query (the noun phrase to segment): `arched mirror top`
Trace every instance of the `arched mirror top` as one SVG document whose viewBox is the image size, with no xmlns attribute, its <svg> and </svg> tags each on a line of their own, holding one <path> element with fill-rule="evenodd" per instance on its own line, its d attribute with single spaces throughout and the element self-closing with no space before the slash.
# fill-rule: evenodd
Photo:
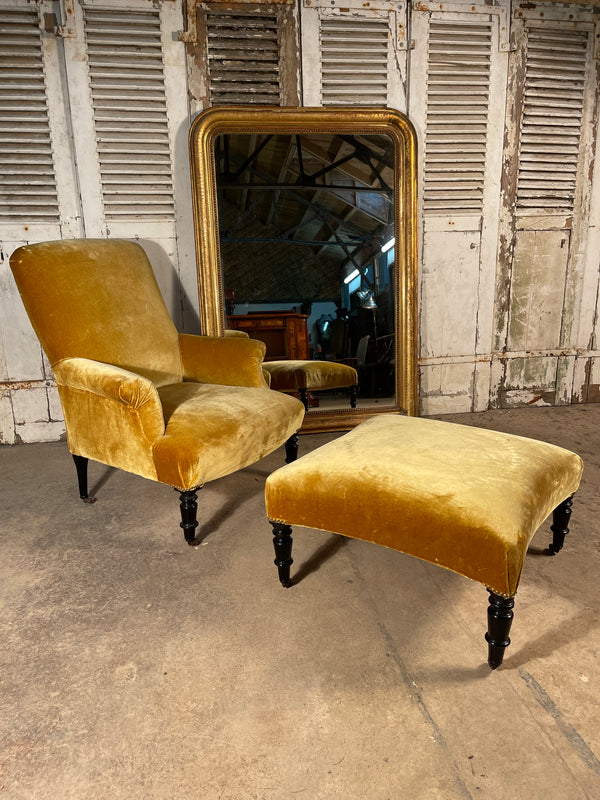
<svg viewBox="0 0 600 800">
<path fill-rule="evenodd" d="M 331 430 L 348 428 L 373 415 L 387 411 L 416 414 L 416 274 L 417 268 L 416 137 L 410 121 L 402 113 L 384 108 L 310 108 L 238 106 L 209 108 L 197 116 L 190 129 L 190 150 L 195 236 L 202 333 L 221 336 L 230 328 L 243 329 L 246 320 L 297 318 L 305 327 L 311 344 L 299 350 L 302 358 L 337 361 L 359 368 L 359 407 L 351 409 L 344 397 L 313 401 L 302 430 Z M 298 358 L 272 338 L 267 338 L 267 359 Z"/>
</svg>

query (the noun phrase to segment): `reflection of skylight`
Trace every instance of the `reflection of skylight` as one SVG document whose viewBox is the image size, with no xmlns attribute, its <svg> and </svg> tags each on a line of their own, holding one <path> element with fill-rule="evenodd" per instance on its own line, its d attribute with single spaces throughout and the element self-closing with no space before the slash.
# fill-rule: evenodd
<svg viewBox="0 0 600 800">
<path fill-rule="evenodd" d="M 384 253 L 388 252 L 395 244 L 395 238 L 393 237 L 385 243 L 381 248 L 381 252 Z"/>
<path fill-rule="evenodd" d="M 358 269 L 355 269 L 344 278 L 344 282 L 346 285 L 348 284 L 356 278 L 360 274 Z"/>
<path fill-rule="evenodd" d="M 349 284 L 348 289 L 350 295 L 351 295 L 360 289 L 361 285 L 361 277 L 359 273 L 358 273 L 355 279 Z"/>
</svg>

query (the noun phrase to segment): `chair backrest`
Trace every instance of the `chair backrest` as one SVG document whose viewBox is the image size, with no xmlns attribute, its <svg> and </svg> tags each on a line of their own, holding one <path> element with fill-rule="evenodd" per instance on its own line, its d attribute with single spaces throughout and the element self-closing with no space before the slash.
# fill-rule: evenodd
<svg viewBox="0 0 600 800">
<path fill-rule="evenodd" d="M 357 362 L 359 366 L 363 366 L 365 364 L 368 344 L 371 336 L 367 334 L 360 339 L 357 345 L 356 356 Z"/>
<path fill-rule="evenodd" d="M 330 329 L 331 335 L 329 348 L 331 356 L 335 358 L 345 358 L 348 354 L 348 324 L 346 320 L 340 319 L 336 319 L 331 322 Z"/>
<path fill-rule="evenodd" d="M 148 259 L 142 247 L 136 243 L 122 240 L 83 239 L 45 242 L 21 247 L 12 254 L 10 264 L 18 288 L 35 331 L 52 365 L 66 357 L 83 357 L 119 366 L 146 376 L 160 386 L 183 379 L 177 332 L 166 307 Z"/>
</svg>

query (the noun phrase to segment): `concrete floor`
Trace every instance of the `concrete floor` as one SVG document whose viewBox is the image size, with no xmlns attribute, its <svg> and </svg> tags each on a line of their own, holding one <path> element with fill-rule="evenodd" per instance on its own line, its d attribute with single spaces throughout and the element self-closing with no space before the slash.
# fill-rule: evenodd
<svg viewBox="0 0 600 800">
<path fill-rule="evenodd" d="M 90 465 L 90 484 L 98 499 L 93 506 L 78 501 L 74 468 L 64 443 L 0 447 L 0 798 L 121 799 L 275 800 L 336 798 L 376 800 L 469 798 L 565 800 L 600 797 L 599 608 L 598 514 L 600 405 L 490 412 L 445 418 L 544 439 L 580 452 L 586 465 L 565 548 L 556 558 L 542 554 L 550 536 L 547 522 L 533 540 L 516 603 L 511 645 L 502 668 L 492 673 L 485 663 L 486 590 L 467 579 L 395 552 L 318 531 L 298 529 L 295 534 L 295 585 L 287 591 L 279 587 L 263 505 L 263 484 L 268 473 L 282 464 L 282 450 L 234 476 L 212 483 L 200 493 L 203 545 L 188 549 L 178 527 L 178 501 L 172 489 L 96 464 Z M 322 445 L 334 434 L 302 436 L 301 452 Z"/>
</svg>

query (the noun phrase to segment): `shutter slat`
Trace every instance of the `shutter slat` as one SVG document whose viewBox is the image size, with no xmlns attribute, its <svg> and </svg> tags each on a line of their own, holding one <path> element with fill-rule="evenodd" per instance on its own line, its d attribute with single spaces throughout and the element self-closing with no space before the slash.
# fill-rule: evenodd
<svg viewBox="0 0 600 800">
<path fill-rule="evenodd" d="M 160 18 L 157 10 L 135 12 L 100 10 L 86 7 L 84 12 L 87 52 L 105 218 L 109 221 L 119 219 L 174 220 L 174 208 L 171 154 L 163 70 Z M 140 181 L 140 172 L 144 172 L 147 180 Z"/>
<path fill-rule="evenodd" d="M 424 205 L 426 211 L 450 211 L 454 214 L 482 212 L 487 140 L 491 45 L 491 23 L 478 21 L 458 25 L 444 20 L 430 20 L 429 38 L 426 129 L 425 136 Z"/>
<path fill-rule="evenodd" d="M 40 33 L 37 12 L 33 10 L 2 9 L 0 16 L 0 155 L 0 193 L 2 200 L 0 207 L 0 222 L 22 221 L 24 225 L 35 222 L 59 222 L 59 211 L 51 142 Z"/>
<path fill-rule="evenodd" d="M 576 174 L 580 141 L 588 41 L 588 31 L 542 29 L 532 25 L 527 27 L 527 47 L 525 71 L 523 114 L 520 138 L 519 170 L 517 188 L 517 207 L 540 210 L 559 208 L 572 212 L 576 187 Z"/>
</svg>

